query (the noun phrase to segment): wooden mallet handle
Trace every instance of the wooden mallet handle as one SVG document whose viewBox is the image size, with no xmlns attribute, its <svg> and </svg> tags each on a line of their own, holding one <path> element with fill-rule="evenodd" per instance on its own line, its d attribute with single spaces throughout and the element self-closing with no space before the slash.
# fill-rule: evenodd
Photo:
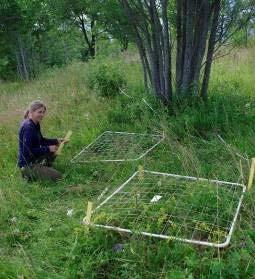
<svg viewBox="0 0 255 279">
<path fill-rule="evenodd" d="M 250 171 L 249 179 L 248 184 L 248 191 L 251 189 L 254 178 L 255 168 L 255 158 L 252 158 L 251 166 Z"/>
<path fill-rule="evenodd" d="M 55 155 L 60 155 L 64 146 L 66 140 L 67 142 L 70 138 L 72 134 L 72 132 L 73 131 L 69 130 L 66 135 L 63 141 L 64 142 L 61 142 L 59 146 L 57 152 L 56 150 Z"/>
</svg>

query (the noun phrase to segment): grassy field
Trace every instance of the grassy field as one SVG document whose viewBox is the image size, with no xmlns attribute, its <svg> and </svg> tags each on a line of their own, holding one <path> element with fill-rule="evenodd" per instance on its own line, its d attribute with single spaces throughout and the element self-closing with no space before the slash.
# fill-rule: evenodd
<svg viewBox="0 0 255 279">
<path fill-rule="evenodd" d="M 208 102 L 202 103 L 196 100 L 167 109 L 158 104 L 153 97 L 145 94 L 142 85 L 142 77 L 136 55 L 132 52 L 107 58 L 100 58 L 92 63 L 75 63 L 67 67 L 46 72 L 37 79 L 28 83 L 12 83 L 0 84 L 0 248 L 0 278 L 175 278 L 255 278 L 255 207 L 254 203 L 255 187 L 245 195 L 240 214 L 230 245 L 225 249 L 209 248 L 170 241 L 96 229 L 88 229 L 82 225 L 88 200 L 98 204 L 98 197 L 107 186 L 110 193 L 135 172 L 140 164 L 148 170 L 243 183 L 247 183 L 251 158 L 255 156 L 255 82 L 255 47 L 251 48 L 235 50 L 232 54 L 217 61 L 213 69 Z M 65 178 L 57 183 L 45 182 L 28 183 L 22 179 L 16 166 L 17 148 L 17 131 L 27 104 L 34 99 L 41 99 L 47 104 L 48 112 L 42 126 L 43 133 L 49 137 L 63 137 L 69 129 L 74 132 L 70 142 L 56 161 L 56 168 L 65 173 Z M 164 132 L 165 140 L 144 158 L 136 162 L 71 164 L 70 160 L 86 145 L 105 130 L 160 134 Z M 126 81 L 125 93 L 111 98 L 104 97 L 91 88 L 89 76 L 100 64 L 112 64 L 121 72 Z M 216 202 L 200 195 L 197 199 L 192 195 L 192 202 L 210 204 Z M 222 197 L 221 204 L 228 204 L 228 195 Z M 186 204 L 191 201 L 187 197 Z M 139 227 L 143 227 L 142 219 Z"/>
</svg>

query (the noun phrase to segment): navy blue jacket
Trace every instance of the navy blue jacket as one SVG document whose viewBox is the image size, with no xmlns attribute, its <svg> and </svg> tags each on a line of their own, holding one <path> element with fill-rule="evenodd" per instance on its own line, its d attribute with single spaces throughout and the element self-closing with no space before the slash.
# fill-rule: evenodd
<svg viewBox="0 0 255 279">
<path fill-rule="evenodd" d="M 18 164 L 19 168 L 30 165 L 42 156 L 50 153 L 48 145 L 58 145 L 58 139 L 48 139 L 43 137 L 40 130 L 40 123 L 36 124 L 30 119 L 25 119 L 21 124 L 19 131 L 19 145 L 18 160 Z"/>
</svg>

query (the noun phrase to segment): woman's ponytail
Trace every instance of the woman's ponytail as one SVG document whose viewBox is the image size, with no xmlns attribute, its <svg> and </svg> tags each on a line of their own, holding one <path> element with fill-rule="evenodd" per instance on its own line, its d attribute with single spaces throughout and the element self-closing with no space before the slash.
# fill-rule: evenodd
<svg viewBox="0 0 255 279">
<path fill-rule="evenodd" d="M 24 119 L 27 119 L 29 114 L 29 109 L 27 109 L 24 114 Z"/>
</svg>

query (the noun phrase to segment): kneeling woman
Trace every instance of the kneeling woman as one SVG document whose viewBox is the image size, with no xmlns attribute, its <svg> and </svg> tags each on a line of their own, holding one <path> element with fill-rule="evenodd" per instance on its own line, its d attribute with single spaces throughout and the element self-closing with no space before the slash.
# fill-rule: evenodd
<svg viewBox="0 0 255 279">
<path fill-rule="evenodd" d="M 51 167 L 53 162 L 55 158 L 55 152 L 57 151 L 58 147 L 62 140 L 60 139 L 48 139 L 43 137 L 41 133 L 40 127 L 40 123 L 43 119 L 46 112 L 46 106 L 40 101 L 33 101 L 30 105 L 24 116 L 24 120 L 21 125 L 19 131 L 19 142 L 18 165 L 21 170 L 22 176 L 28 180 L 39 179 L 46 179 L 54 181 L 61 179 L 62 176 L 60 172 L 55 169 Z"/>
</svg>

